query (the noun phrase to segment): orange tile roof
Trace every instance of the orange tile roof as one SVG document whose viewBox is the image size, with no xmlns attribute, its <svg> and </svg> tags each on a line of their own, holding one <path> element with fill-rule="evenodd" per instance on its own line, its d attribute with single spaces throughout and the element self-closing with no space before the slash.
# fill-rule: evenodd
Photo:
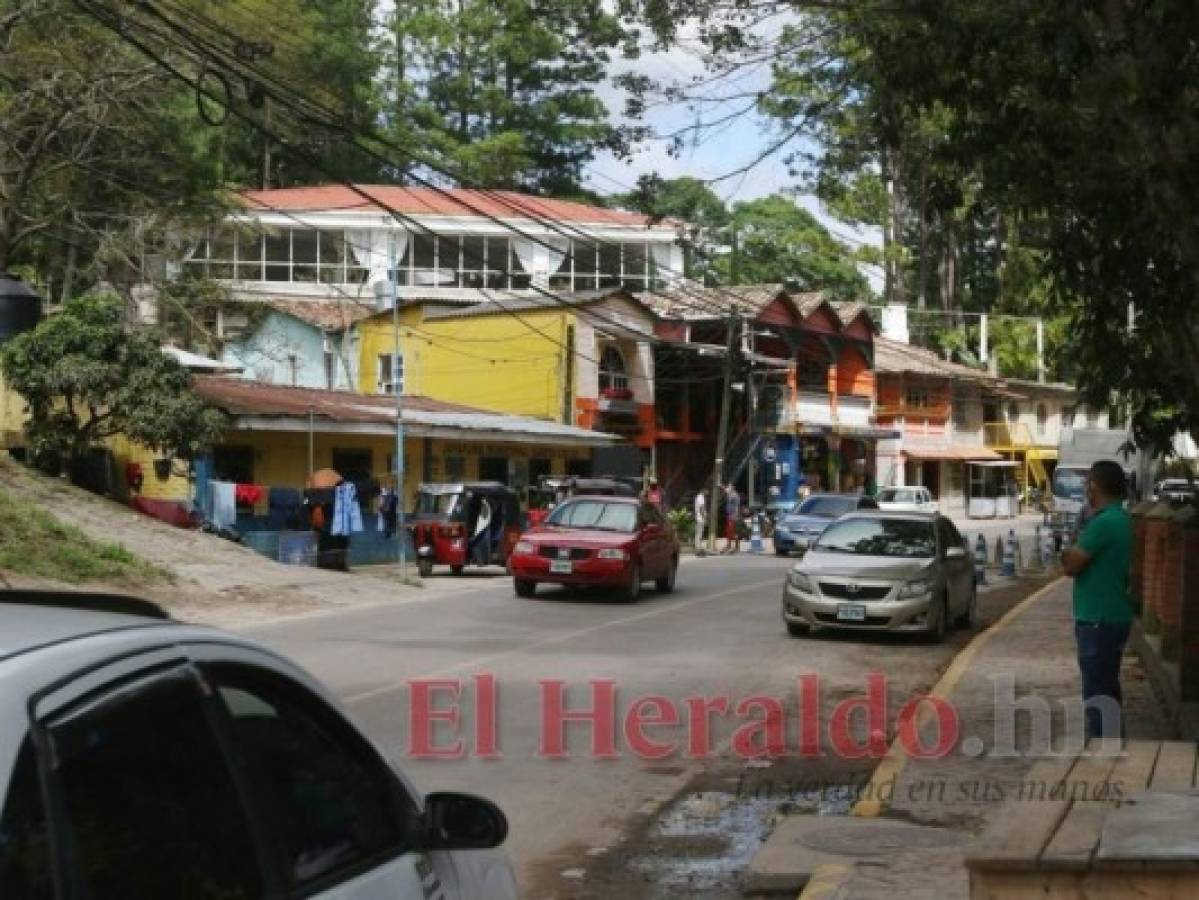
<svg viewBox="0 0 1199 900">
<path fill-rule="evenodd" d="M 504 219 L 541 218 L 578 224 L 654 228 L 673 231 L 673 226 L 660 223 L 654 226 L 648 217 L 638 213 L 595 206 L 575 201 L 544 198 L 508 191 L 485 191 L 462 189 L 435 190 L 430 188 L 387 185 L 358 185 L 359 190 L 378 201 L 373 203 L 346 185 L 320 185 L 316 186 L 241 191 L 240 195 L 248 207 L 266 210 L 321 212 L 376 213 L 385 212 L 384 205 L 406 215 L 421 216 L 471 216 L 488 215 Z"/>
</svg>

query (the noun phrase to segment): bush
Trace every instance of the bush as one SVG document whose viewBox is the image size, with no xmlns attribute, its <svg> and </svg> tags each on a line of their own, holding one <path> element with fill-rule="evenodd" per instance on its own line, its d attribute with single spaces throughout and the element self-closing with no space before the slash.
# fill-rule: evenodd
<svg viewBox="0 0 1199 900">
<path fill-rule="evenodd" d="M 691 511 L 684 508 L 678 508 L 668 512 L 668 518 L 674 529 L 679 540 L 684 543 L 689 543 L 694 540 L 696 523 Z"/>
</svg>

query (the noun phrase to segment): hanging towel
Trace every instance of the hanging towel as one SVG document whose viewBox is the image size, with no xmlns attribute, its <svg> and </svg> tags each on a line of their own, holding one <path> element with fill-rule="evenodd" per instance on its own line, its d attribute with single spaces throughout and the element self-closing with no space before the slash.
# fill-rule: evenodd
<svg viewBox="0 0 1199 900">
<path fill-rule="evenodd" d="M 236 524 L 236 485 L 229 482 L 209 481 L 209 519 L 213 524 L 223 527 L 231 527 Z"/>
<path fill-rule="evenodd" d="M 352 534 L 362 532 L 364 528 L 361 511 L 358 501 L 356 488 L 353 483 L 344 482 L 335 489 L 334 498 L 334 509 L 331 530 L 331 534 L 335 536 L 348 536 Z"/>
</svg>

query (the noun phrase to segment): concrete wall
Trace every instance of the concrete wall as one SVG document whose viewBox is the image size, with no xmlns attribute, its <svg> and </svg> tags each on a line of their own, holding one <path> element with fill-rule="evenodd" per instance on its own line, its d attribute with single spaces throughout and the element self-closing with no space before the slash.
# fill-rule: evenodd
<svg viewBox="0 0 1199 900">
<path fill-rule="evenodd" d="M 270 311 L 252 332 L 228 344 L 222 354 L 222 361 L 243 367 L 243 377 L 267 383 L 323 389 L 329 387 L 325 361 L 326 348 L 335 354 L 335 388 L 352 389 L 356 382 L 358 359 L 355 335 L 329 334 L 310 324 L 276 311 Z"/>
</svg>

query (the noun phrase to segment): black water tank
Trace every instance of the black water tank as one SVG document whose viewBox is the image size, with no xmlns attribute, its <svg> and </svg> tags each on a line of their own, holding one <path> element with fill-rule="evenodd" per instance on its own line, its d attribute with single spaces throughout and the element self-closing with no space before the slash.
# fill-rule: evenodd
<svg viewBox="0 0 1199 900">
<path fill-rule="evenodd" d="M 42 305 L 40 297 L 21 280 L 0 270 L 0 344 L 4 343 L 20 333 L 33 329 L 40 322 Z"/>
</svg>

